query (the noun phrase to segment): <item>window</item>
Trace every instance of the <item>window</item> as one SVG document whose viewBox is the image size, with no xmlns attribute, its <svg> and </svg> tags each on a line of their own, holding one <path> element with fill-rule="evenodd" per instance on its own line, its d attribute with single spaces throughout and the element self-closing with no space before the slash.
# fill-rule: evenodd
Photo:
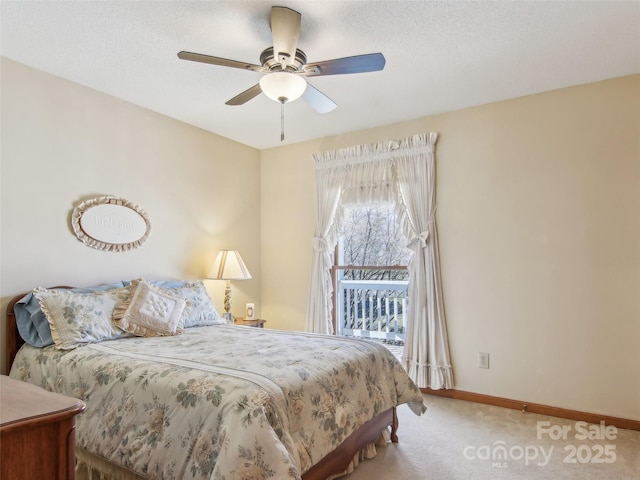
<svg viewBox="0 0 640 480">
<path fill-rule="evenodd" d="M 306 320 L 306 331 L 327 334 L 350 328 L 354 334 L 358 329 L 362 336 L 406 337 L 407 343 L 402 356 L 402 363 L 418 387 L 453 388 L 453 376 L 449 352 L 443 298 L 435 214 L 436 206 L 435 181 L 435 145 L 438 135 L 435 131 L 427 134 L 419 134 L 396 141 L 392 140 L 314 154 L 317 201 L 317 221 L 313 239 L 313 250 L 309 297 Z M 346 281 L 343 270 L 355 269 L 368 270 L 367 266 L 349 266 L 340 261 L 343 249 L 334 256 L 330 251 L 337 243 L 345 206 L 364 201 L 396 203 L 396 198 L 401 209 L 402 224 L 410 238 L 411 259 L 408 266 L 410 278 L 406 294 L 394 296 L 374 288 L 345 293 L 340 282 Z M 394 270 L 385 266 L 372 266 L 379 270 Z M 334 298 L 328 298 L 328 291 L 336 292 Z M 339 316 L 335 314 L 338 308 L 342 309 Z M 380 282 L 395 280 L 376 280 Z"/>
<path fill-rule="evenodd" d="M 406 248 L 407 240 L 396 217 L 394 204 L 372 204 L 374 205 L 344 207 L 341 234 L 336 249 L 334 271 L 334 298 L 335 330 L 338 335 L 381 339 L 394 343 L 404 342 L 405 326 L 403 314 L 406 310 L 408 275 L 407 266 L 412 252 Z"/>
</svg>

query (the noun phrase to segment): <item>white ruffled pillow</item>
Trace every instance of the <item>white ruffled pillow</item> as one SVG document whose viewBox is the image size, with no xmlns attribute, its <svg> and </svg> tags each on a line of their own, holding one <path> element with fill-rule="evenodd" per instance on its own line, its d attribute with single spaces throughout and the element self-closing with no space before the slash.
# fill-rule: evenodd
<svg viewBox="0 0 640 480">
<path fill-rule="evenodd" d="M 117 306 L 113 314 L 115 324 L 124 331 L 137 336 L 144 336 L 148 337 L 178 335 L 183 333 L 185 319 L 190 310 L 185 299 L 167 289 L 156 286 L 141 279 L 131 281 L 131 295 L 126 301 Z"/>
</svg>

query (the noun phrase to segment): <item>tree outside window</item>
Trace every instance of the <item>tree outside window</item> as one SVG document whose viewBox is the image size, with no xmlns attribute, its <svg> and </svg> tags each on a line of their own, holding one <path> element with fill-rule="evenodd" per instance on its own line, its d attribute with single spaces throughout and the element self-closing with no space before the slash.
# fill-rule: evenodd
<svg viewBox="0 0 640 480">
<path fill-rule="evenodd" d="M 339 335 L 373 338 L 377 338 L 389 341 L 400 342 L 404 339 L 404 322 L 403 313 L 405 309 L 408 274 L 407 267 L 412 253 L 406 247 L 408 242 L 396 218 L 394 204 L 374 204 L 344 207 L 341 234 L 336 251 L 336 302 L 334 310 L 336 314 L 336 329 Z"/>
</svg>

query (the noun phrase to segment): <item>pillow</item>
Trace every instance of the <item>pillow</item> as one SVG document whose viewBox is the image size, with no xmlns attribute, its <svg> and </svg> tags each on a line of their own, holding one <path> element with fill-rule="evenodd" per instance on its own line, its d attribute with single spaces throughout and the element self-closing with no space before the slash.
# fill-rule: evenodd
<svg viewBox="0 0 640 480">
<path fill-rule="evenodd" d="M 140 279 L 131 281 L 132 293 L 128 299 L 117 307 L 114 313 L 115 324 L 124 331 L 139 336 L 159 336 L 174 335 L 183 333 L 185 316 L 189 311 L 185 300 L 167 290 Z"/>
<path fill-rule="evenodd" d="M 190 311 L 185 320 L 184 328 L 199 326 L 203 326 L 225 324 L 225 320 L 220 316 L 203 282 L 199 281 L 189 282 L 177 287 L 169 288 L 168 290 L 184 299 L 190 307 Z"/>
<path fill-rule="evenodd" d="M 130 287 L 116 288 L 104 291 L 82 292 L 77 292 L 61 289 L 47 289 L 40 287 L 34 290 L 34 294 L 38 301 L 50 325 L 52 338 L 56 348 L 63 350 L 69 350 L 88 343 L 94 343 L 117 338 L 127 335 L 114 325 L 112 318 L 112 314 L 116 305 L 126 300 L 130 294 Z"/>
<path fill-rule="evenodd" d="M 32 292 L 26 295 L 17 302 L 14 306 L 14 310 L 17 327 L 20 335 L 25 342 L 36 347 L 43 347 L 54 344 L 49 323 L 37 299 Z M 62 290 L 74 292 L 87 292 L 109 290 L 115 288 L 121 288 L 125 286 L 121 281 L 116 283 L 106 284 L 93 287 L 68 289 L 62 289 Z"/>
<path fill-rule="evenodd" d="M 148 280 L 147 282 L 154 285 L 164 288 L 173 288 L 185 285 L 185 284 L 190 283 L 186 280 Z M 122 282 L 124 287 L 130 285 L 132 281 L 126 280 Z"/>
</svg>

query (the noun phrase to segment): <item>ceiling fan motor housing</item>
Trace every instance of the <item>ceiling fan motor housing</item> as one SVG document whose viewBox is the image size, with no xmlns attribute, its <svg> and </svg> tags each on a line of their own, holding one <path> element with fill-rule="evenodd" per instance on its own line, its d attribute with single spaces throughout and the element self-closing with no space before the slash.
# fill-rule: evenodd
<svg viewBox="0 0 640 480">
<path fill-rule="evenodd" d="M 307 61 L 307 57 L 303 51 L 296 49 L 294 61 L 283 69 L 283 65 L 279 60 L 275 58 L 273 47 L 269 47 L 262 51 L 260 57 L 260 61 L 263 68 L 270 72 L 283 71 L 288 71 L 294 73 L 303 73 L 303 68 Z"/>
</svg>

